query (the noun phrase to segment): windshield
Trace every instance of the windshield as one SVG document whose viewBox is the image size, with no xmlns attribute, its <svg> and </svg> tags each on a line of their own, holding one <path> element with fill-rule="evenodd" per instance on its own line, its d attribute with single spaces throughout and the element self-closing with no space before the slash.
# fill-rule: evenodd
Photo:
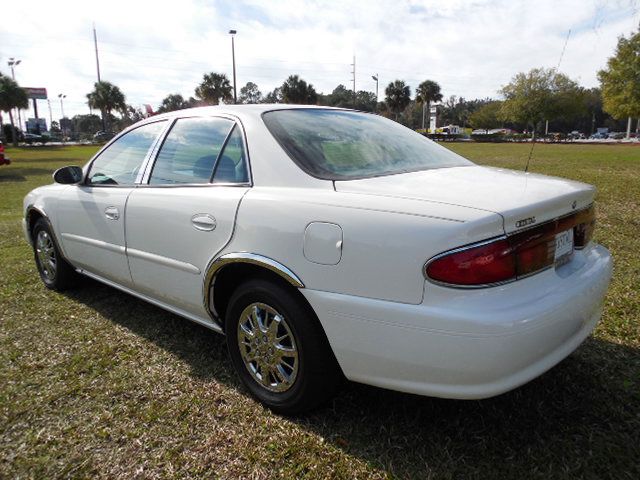
<svg viewBox="0 0 640 480">
<path fill-rule="evenodd" d="M 293 160 L 310 175 L 327 180 L 349 180 L 438 168 L 473 165 L 471 162 L 415 132 L 397 123 L 377 115 L 350 111 L 322 109 L 293 109 L 267 112 L 262 115 L 265 123 L 272 134 Z"/>
</svg>

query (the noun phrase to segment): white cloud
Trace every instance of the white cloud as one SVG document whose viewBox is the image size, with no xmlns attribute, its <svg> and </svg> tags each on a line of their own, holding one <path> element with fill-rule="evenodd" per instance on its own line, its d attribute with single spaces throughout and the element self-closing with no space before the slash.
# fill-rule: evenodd
<svg viewBox="0 0 640 480">
<path fill-rule="evenodd" d="M 397 78 L 406 80 L 414 90 L 419 82 L 429 77 L 441 83 L 444 94 L 471 98 L 491 96 L 517 72 L 540 66 L 552 67 L 558 64 L 568 31 L 572 31 L 559 69 L 588 87 L 597 85 L 596 73 L 613 52 L 618 36 L 636 30 L 640 18 L 638 0 L 545 0 L 534 2 L 498 0 L 361 1 L 285 0 L 267 3 L 262 0 L 214 1 L 183 0 L 179 3 L 113 0 L 108 5 L 99 2 L 41 1 L 15 4 L 3 13 L 0 41 L 0 70 L 7 73 L 6 61 L 11 56 L 22 60 L 15 73 L 22 86 L 45 86 L 50 94 L 54 119 L 60 116 L 57 93 L 66 93 L 65 114 L 87 113 L 86 96 L 96 78 L 91 27 L 94 20 L 98 30 L 102 78 L 121 86 L 129 103 L 157 105 L 166 94 L 177 92 L 189 97 L 205 71 L 226 72 L 231 78 L 231 64 L 229 28 L 237 28 L 236 53 L 239 87 L 248 81 L 255 81 L 264 93 L 281 84 L 288 74 L 297 73 L 327 94 L 339 83 L 350 85 L 352 54 L 356 54 L 357 89 L 375 90 L 371 75 L 379 72 L 381 97 L 386 83 Z M 40 102 L 40 113 L 49 117 L 45 102 Z"/>
</svg>

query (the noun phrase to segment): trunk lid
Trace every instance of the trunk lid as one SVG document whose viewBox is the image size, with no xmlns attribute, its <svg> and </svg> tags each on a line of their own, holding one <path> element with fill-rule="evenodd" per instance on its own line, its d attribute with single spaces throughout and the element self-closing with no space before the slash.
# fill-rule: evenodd
<svg viewBox="0 0 640 480">
<path fill-rule="evenodd" d="M 503 217 L 505 233 L 510 233 L 525 227 L 542 223 L 587 207 L 594 201 L 595 188 L 590 185 L 566 179 L 491 167 L 473 166 L 460 167 L 446 168 L 349 181 L 335 181 L 335 187 L 338 192 L 366 194 L 396 198 L 402 198 L 434 203 L 462 206 L 497 213 Z"/>
</svg>

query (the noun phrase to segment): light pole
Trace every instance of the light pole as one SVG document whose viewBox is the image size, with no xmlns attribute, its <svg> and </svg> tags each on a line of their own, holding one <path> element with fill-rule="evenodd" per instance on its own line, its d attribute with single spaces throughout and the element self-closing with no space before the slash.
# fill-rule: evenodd
<svg viewBox="0 0 640 480">
<path fill-rule="evenodd" d="M 66 95 L 61 93 L 57 95 L 60 100 L 61 111 L 62 117 L 63 119 L 65 116 L 63 106 L 63 99 L 66 98 Z"/>
<path fill-rule="evenodd" d="M 13 57 L 10 57 L 7 63 L 11 70 L 12 76 L 12 78 L 15 82 L 15 73 L 14 68 L 20 64 L 22 60 L 17 60 Z M 18 124 L 20 131 L 21 129 L 21 113 L 20 108 L 17 109 L 18 117 Z"/>
<path fill-rule="evenodd" d="M 67 95 L 61 93 L 57 95 L 60 100 L 61 114 L 62 116 L 60 120 L 60 128 L 62 135 L 63 141 L 64 143 L 65 132 L 63 127 L 62 125 L 64 117 L 65 119 L 63 104 L 63 99 L 67 97 L 65 96 Z"/>
<path fill-rule="evenodd" d="M 372 78 L 376 83 L 376 103 L 374 111 L 378 110 L 377 109 L 378 99 L 378 88 L 379 78 L 379 74 L 375 74 L 377 75 L 373 75 Z"/>
<path fill-rule="evenodd" d="M 236 74 L 235 55 L 234 42 L 234 38 L 237 32 L 236 30 L 229 30 L 229 34 L 231 35 L 232 51 L 233 74 L 233 82 L 234 100 L 234 104 L 238 103 L 237 102 L 236 87 Z"/>
<path fill-rule="evenodd" d="M 8 62 L 7 62 L 9 67 L 11 68 L 12 76 L 12 77 L 15 82 L 15 74 L 14 67 L 15 67 L 21 63 L 21 60 L 17 60 L 13 57 L 10 57 Z"/>
</svg>

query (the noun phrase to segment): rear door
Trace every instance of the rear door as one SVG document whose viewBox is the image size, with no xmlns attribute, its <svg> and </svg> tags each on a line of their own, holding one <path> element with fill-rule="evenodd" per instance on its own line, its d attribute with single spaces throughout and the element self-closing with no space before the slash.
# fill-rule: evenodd
<svg viewBox="0 0 640 480">
<path fill-rule="evenodd" d="M 232 236 L 237 209 L 243 196 L 250 187 L 245 145 L 241 127 L 233 119 L 218 117 L 192 117 L 176 119 L 159 150 L 152 167 L 143 182 L 128 198 L 126 220 L 127 251 L 131 273 L 136 290 L 198 316 L 208 318 L 204 306 L 203 287 L 205 271 L 209 262 L 228 242 Z"/>
<path fill-rule="evenodd" d="M 91 164 L 84 184 L 70 186 L 63 191 L 58 200 L 58 229 L 65 254 L 74 265 L 97 275 L 125 286 L 132 285 L 125 250 L 125 208 L 128 197 L 133 190 L 143 164 L 161 132 L 167 125 L 167 121 L 159 121 L 140 126 L 122 135 L 100 153 Z"/>
</svg>

